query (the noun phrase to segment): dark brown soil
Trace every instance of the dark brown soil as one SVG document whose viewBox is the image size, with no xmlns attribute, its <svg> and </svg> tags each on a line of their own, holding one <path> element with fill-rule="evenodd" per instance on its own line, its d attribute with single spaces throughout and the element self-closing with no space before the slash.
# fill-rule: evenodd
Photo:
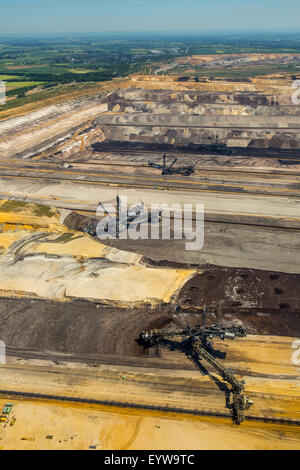
<svg viewBox="0 0 300 470">
<path fill-rule="evenodd" d="M 160 261 L 144 257 L 145 264 L 156 267 L 189 268 L 197 269 L 203 273 L 197 275 L 184 286 L 175 302 L 186 307 L 201 307 L 206 306 L 211 314 L 207 321 L 215 322 L 239 320 L 255 334 L 264 334 L 300 337 L 300 275 L 243 268 L 233 268 L 191 264 L 160 260 Z M 73 213 L 68 216 L 65 222 L 69 228 L 80 230 L 87 226 L 92 232 L 98 220 Z M 122 240 L 107 240 L 106 244 L 130 251 L 130 242 Z M 152 253 L 158 255 L 158 248 L 152 247 Z M 135 240 L 135 245 L 139 246 Z M 141 329 L 146 329 L 143 325 Z"/>
<path fill-rule="evenodd" d="M 108 139 L 102 142 L 97 142 L 92 145 L 93 152 L 110 152 L 115 153 L 136 151 L 173 153 L 185 153 L 201 155 L 201 154 L 210 155 L 230 155 L 242 157 L 271 158 L 293 158 L 299 162 L 299 149 L 292 149 L 278 148 L 275 146 L 268 148 L 264 148 L 261 140 L 255 140 L 247 147 L 231 147 L 230 149 L 224 145 L 220 144 L 204 145 L 193 144 L 185 145 L 173 145 L 169 144 L 138 141 L 130 142 L 131 141 L 108 140 Z M 105 128 L 104 124 L 102 127 Z"/>
<path fill-rule="evenodd" d="M 122 356 L 141 356 L 145 353 L 135 340 L 139 337 L 140 332 L 144 329 L 161 328 L 167 325 L 172 319 L 165 308 L 158 312 L 148 310 L 136 310 L 109 308 L 95 303 L 84 301 L 74 301 L 65 303 L 40 300 L 20 299 L 7 299 L 0 299 L 0 339 L 5 341 L 7 347 L 13 347 L 41 351 L 69 353 L 100 354 Z"/>
<path fill-rule="evenodd" d="M 128 363 L 143 366 L 151 364 L 155 366 L 159 351 L 154 348 L 146 351 L 136 342 L 141 331 L 149 329 L 200 324 L 202 320 L 201 308 L 197 313 L 191 313 L 194 307 L 207 306 L 207 323 L 219 322 L 231 324 L 237 321 L 248 327 L 250 333 L 279 335 L 300 337 L 300 314 L 298 290 L 298 276 L 241 269 L 216 268 L 210 267 L 202 274 L 198 274 L 186 284 L 175 301 L 182 306 L 182 312 L 176 317 L 168 304 L 154 310 L 146 307 L 139 309 L 117 309 L 86 301 L 75 301 L 62 303 L 35 299 L 0 299 L 0 339 L 5 341 L 8 348 L 18 348 L 22 351 L 34 351 L 69 354 L 87 356 L 93 358 L 96 354 L 98 362 L 123 364 Z M 167 367 L 177 367 L 172 357 L 171 362 Z"/>
<path fill-rule="evenodd" d="M 198 274 L 186 284 L 179 294 L 178 303 L 187 306 L 202 306 L 206 305 L 211 313 L 211 321 L 218 321 L 239 319 L 255 334 L 270 334 L 296 337 L 300 336 L 300 296 L 299 292 L 300 282 L 300 276 L 289 274 L 246 269 L 211 267 L 206 267 L 204 274 Z"/>
</svg>

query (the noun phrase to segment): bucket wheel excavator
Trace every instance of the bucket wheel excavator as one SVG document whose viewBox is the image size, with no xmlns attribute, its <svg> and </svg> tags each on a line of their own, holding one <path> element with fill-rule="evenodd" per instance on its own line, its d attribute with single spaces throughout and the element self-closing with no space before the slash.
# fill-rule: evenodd
<svg viewBox="0 0 300 470">
<path fill-rule="evenodd" d="M 234 327 L 227 328 L 220 325 L 205 326 L 205 322 L 206 316 L 204 311 L 203 316 L 204 320 L 201 326 L 197 326 L 193 329 L 189 327 L 183 329 L 169 330 L 163 330 L 156 329 L 149 331 L 141 331 L 139 341 L 145 348 L 153 347 L 159 345 L 170 345 L 172 343 L 171 338 L 182 338 L 179 342 L 172 344 L 176 344 L 187 353 L 189 358 L 195 363 L 201 362 L 203 360 L 209 363 L 218 373 L 222 378 L 226 384 L 226 398 L 227 406 L 231 411 L 233 422 L 238 425 L 245 420 L 245 412 L 253 405 L 253 401 L 246 396 L 244 390 L 245 382 L 237 379 L 231 370 L 227 368 L 218 360 L 213 355 L 214 351 L 212 342 L 210 340 L 215 337 L 224 340 L 233 340 L 237 337 L 246 337 L 247 331 L 241 327 Z"/>
</svg>

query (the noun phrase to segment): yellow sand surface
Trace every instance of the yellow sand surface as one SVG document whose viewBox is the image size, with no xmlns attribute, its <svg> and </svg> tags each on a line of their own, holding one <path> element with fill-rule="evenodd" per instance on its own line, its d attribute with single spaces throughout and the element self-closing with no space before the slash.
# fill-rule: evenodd
<svg viewBox="0 0 300 470">
<path fill-rule="evenodd" d="M 108 246 L 84 233 L 70 230 L 59 222 L 60 215 L 58 211 L 49 207 L 10 201 L 0 201 L 0 223 L 2 227 L 0 234 L 0 290 L 4 295 L 13 296 L 20 295 L 65 300 L 72 298 L 82 298 L 120 306 L 145 302 L 152 304 L 169 301 L 179 288 L 194 274 L 195 270 L 174 269 L 149 267 L 142 263 L 141 255 L 120 250 Z"/>
<path fill-rule="evenodd" d="M 158 368 L 120 366 L 105 365 L 105 356 L 102 358 L 104 364 L 87 365 L 70 362 L 67 357 L 62 356 L 59 364 L 54 366 L 52 362 L 36 359 L 28 360 L 10 359 L 6 365 L 0 366 L 0 389 L 40 393 L 53 395 L 78 397 L 129 403 L 166 406 L 203 411 L 229 412 L 226 406 L 225 394 L 214 379 L 222 380 L 213 368 L 203 361 L 204 366 L 210 374 L 202 375 L 185 355 L 162 347 L 158 360 Z M 268 337 L 256 335 L 248 342 L 240 338 L 230 343 L 231 347 L 222 363 L 233 370 L 238 379 L 244 379 L 246 393 L 255 403 L 246 414 L 256 416 L 283 417 L 300 421 L 300 371 L 299 366 L 294 365 L 291 359 L 293 338 L 278 339 L 278 349 L 282 348 L 290 362 L 289 368 L 283 367 L 278 375 L 278 360 L 273 358 L 273 350 L 269 346 Z M 262 374 L 256 364 L 247 356 L 249 344 L 256 345 L 257 351 L 265 347 L 264 359 L 266 366 L 266 374 Z M 173 364 L 173 368 L 162 369 L 164 364 Z M 238 348 L 239 356 L 235 356 Z M 236 342 L 239 346 L 234 349 Z M 126 380 L 121 379 L 125 374 Z"/>
<path fill-rule="evenodd" d="M 139 449 L 300 449 L 300 426 L 250 421 L 246 420 L 239 426 L 233 424 L 230 418 L 204 417 L 185 414 L 80 404 L 65 402 L 28 399 L 21 400 L 9 395 L 0 397 L 0 407 L 8 401 L 14 402 L 13 413 L 16 420 L 14 426 L 0 426 L 0 449 L 86 449 L 90 446 L 108 450 Z M 185 355 L 163 348 L 161 358 L 157 358 L 161 367 L 164 361 L 174 361 L 178 368 L 171 369 L 147 368 L 100 364 L 81 364 L 69 361 L 64 355 L 55 366 L 51 360 L 10 358 L 6 365 L 0 365 L 0 389 L 5 390 L 84 398 L 144 405 L 166 406 L 188 410 L 210 411 L 229 414 L 226 403 L 224 390 L 217 385 L 215 371 L 208 368 L 211 375 L 202 376 L 198 370 L 188 368 L 191 364 Z M 245 415 L 300 420 L 300 392 L 299 367 L 291 363 L 291 346 L 294 338 L 255 336 L 240 338 L 231 343 L 224 363 L 232 368 L 236 376 L 245 379 L 246 394 L 255 402 L 252 406 Z M 259 363 L 263 360 L 266 366 L 266 373 L 263 377 L 259 372 Z M 283 353 L 283 363 L 279 376 L 280 357 Z M 254 353 L 256 349 L 258 361 L 254 362 Z M 274 355 L 276 348 L 280 353 Z M 50 435 L 53 439 L 45 439 Z"/>
<path fill-rule="evenodd" d="M 236 426 L 227 421 L 221 419 L 194 417 L 169 413 L 162 413 L 104 407 L 93 405 L 68 404 L 57 402 L 52 403 L 45 401 L 13 400 L 13 414 L 16 420 L 14 425 L 0 426 L 0 449 L 57 450 L 61 449 L 88 450 L 92 449 L 103 450 L 148 450 L 162 449 L 171 450 L 182 449 L 193 450 L 197 449 L 240 450 L 246 449 L 257 450 L 298 449 L 300 442 L 300 429 L 279 425 L 260 424 L 247 422 L 240 426 Z M 4 405 L 7 400 L 0 399 L 0 407 Z"/>
</svg>

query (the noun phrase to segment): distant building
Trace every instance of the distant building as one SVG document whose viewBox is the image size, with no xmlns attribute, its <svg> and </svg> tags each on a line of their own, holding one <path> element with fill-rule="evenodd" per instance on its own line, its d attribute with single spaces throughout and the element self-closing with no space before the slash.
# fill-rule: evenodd
<svg viewBox="0 0 300 470">
<path fill-rule="evenodd" d="M 4 82 L 0 80 L 0 105 L 4 105 L 6 102 L 6 86 L 5 82 Z"/>
</svg>

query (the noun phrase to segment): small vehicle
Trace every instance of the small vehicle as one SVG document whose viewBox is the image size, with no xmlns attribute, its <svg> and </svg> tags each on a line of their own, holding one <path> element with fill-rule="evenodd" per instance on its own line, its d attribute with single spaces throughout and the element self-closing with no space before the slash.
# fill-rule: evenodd
<svg viewBox="0 0 300 470">
<path fill-rule="evenodd" d="M 9 416 L 12 410 L 13 404 L 11 403 L 6 403 L 2 410 L 0 417 L 0 422 L 7 422 Z"/>
</svg>

